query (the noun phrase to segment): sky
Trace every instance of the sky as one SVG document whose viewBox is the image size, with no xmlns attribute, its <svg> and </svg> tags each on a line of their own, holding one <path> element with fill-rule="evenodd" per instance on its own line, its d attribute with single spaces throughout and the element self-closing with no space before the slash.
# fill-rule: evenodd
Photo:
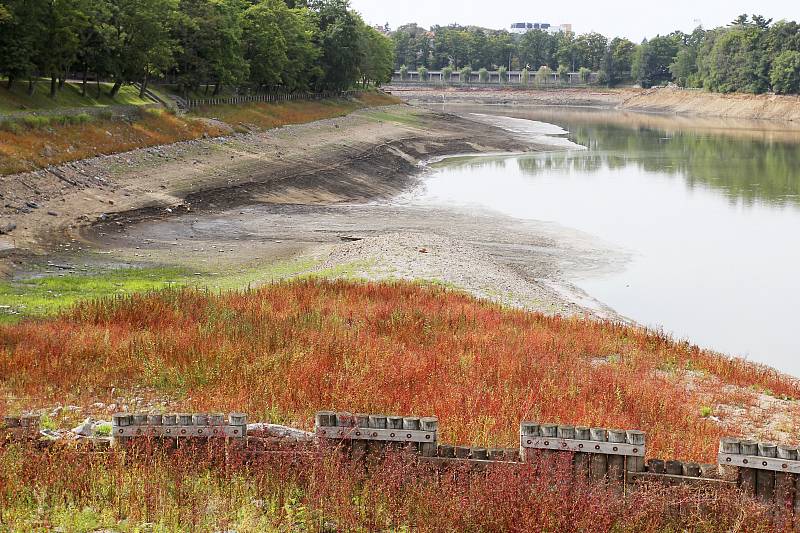
<svg viewBox="0 0 800 533">
<path fill-rule="evenodd" d="M 576 34 L 596 31 L 610 37 L 621 36 L 639 42 L 644 38 L 677 30 L 688 32 L 700 25 L 711 28 L 727 24 L 743 13 L 758 13 L 768 18 L 800 20 L 800 0 L 621 0 L 557 2 L 534 2 L 530 0 L 351 0 L 351 5 L 371 24 L 384 24 L 388 22 L 393 29 L 406 23 L 415 22 L 425 27 L 457 23 L 463 25 L 476 25 L 495 29 L 508 28 L 512 22 L 546 22 L 554 25 L 571 23 Z"/>
</svg>

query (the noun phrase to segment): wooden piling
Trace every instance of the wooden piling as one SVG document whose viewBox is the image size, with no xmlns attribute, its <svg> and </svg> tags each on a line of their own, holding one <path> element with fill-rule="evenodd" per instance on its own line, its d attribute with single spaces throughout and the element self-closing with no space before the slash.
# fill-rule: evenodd
<svg viewBox="0 0 800 533">
<path fill-rule="evenodd" d="M 632 456 L 628 456 L 625 460 L 626 481 L 631 478 L 630 474 L 637 474 L 645 471 L 645 461 L 644 457 Z M 626 433 L 626 443 L 632 445 L 639 447 L 633 450 L 637 452 L 644 448 L 646 444 L 646 436 L 644 432 L 637 430 L 628 430 Z"/>
<path fill-rule="evenodd" d="M 462 446 L 456 446 L 454 452 L 455 457 L 459 459 L 466 459 L 470 458 L 472 449 L 470 447 Z"/>
<path fill-rule="evenodd" d="M 386 451 L 386 443 L 381 441 L 370 441 L 367 446 L 368 455 L 375 457 L 380 457 L 384 455 Z M 369 429 L 387 429 L 387 417 L 384 415 L 369 415 Z"/>
<path fill-rule="evenodd" d="M 620 483 L 624 480 L 625 464 L 625 457 L 622 455 L 607 455 L 607 477 L 611 482 Z M 622 444 L 627 443 L 627 439 L 626 430 L 610 429 L 608 432 L 608 442 Z"/>
<path fill-rule="evenodd" d="M 420 430 L 420 418 L 416 417 L 403 417 L 403 430 L 408 430 L 415 431 Z M 410 452 L 415 454 L 419 452 L 419 443 L 414 442 L 406 444 L 405 448 Z"/>
<path fill-rule="evenodd" d="M 740 439 L 736 438 L 724 438 L 720 440 L 719 453 L 738 455 L 741 453 L 740 446 Z M 722 479 L 729 481 L 738 481 L 739 473 L 739 467 L 722 464 L 719 467 L 719 474 Z"/>
<path fill-rule="evenodd" d="M 775 487 L 776 479 L 775 472 L 770 470 L 757 470 L 756 475 L 756 494 L 759 499 L 765 502 L 772 502 L 775 497 Z M 777 458 L 777 445 L 770 443 L 757 443 L 759 457 L 773 458 Z"/>
<path fill-rule="evenodd" d="M 424 457 L 436 457 L 437 447 L 436 439 L 431 435 L 431 440 L 420 444 L 420 454 Z M 420 419 L 420 426 L 422 431 L 436 432 L 438 429 L 438 418 L 434 417 L 427 417 Z"/>
<path fill-rule="evenodd" d="M 693 462 L 683 463 L 683 475 L 686 477 L 700 477 L 701 472 L 701 468 L 699 464 Z"/>
<path fill-rule="evenodd" d="M 579 483 L 585 483 L 589 481 L 590 459 L 590 454 L 581 452 L 576 452 L 573 457 L 573 467 L 575 478 Z M 591 441 L 591 435 L 590 428 L 583 426 L 575 427 L 575 438 L 579 440 Z"/>
<path fill-rule="evenodd" d="M 683 464 L 681 461 L 673 460 L 667 460 L 665 463 L 665 473 L 669 475 L 679 476 L 683 476 Z"/>
<path fill-rule="evenodd" d="M 666 474 L 666 465 L 664 460 L 660 459 L 650 459 L 647 463 L 647 472 L 657 474 Z"/>
<path fill-rule="evenodd" d="M 594 482 L 600 482 L 606 480 L 607 464 L 607 456 L 602 453 L 592 453 L 590 460 L 590 480 Z M 607 441 L 607 430 L 604 428 L 590 428 L 590 436 L 592 441 L 604 442 Z"/>
<path fill-rule="evenodd" d="M 540 424 L 540 433 L 542 438 L 546 440 L 548 438 L 557 438 L 558 430 L 558 424 Z M 551 459 L 560 452 L 544 449 L 539 452 L 541 457 L 544 459 Z"/>
<path fill-rule="evenodd" d="M 756 487 L 756 470 L 751 468 L 739 468 L 739 484 L 741 489 L 746 493 L 751 495 L 755 495 Z M 758 456 L 758 443 L 751 440 L 740 440 L 740 452 L 742 455 L 753 456 Z"/>
<path fill-rule="evenodd" d="M 795 501 L 796 490 L 795 481 L 795 475 L 783 472 L 776 472 L 776 481 L 775 494 L 776 502 L 786 509 L 793 509 Z M 794 461 L 798 459 L 797 448 L 786 446 L 777 446 L 776 454 L 778 459 L 789 461 Z"/>
<path fill-rule="evenodd" d="M 535 422 L 522 422 L 520 426 L 520 435 L 521 439 L 520 444 L 520 457 L 522 462 L 530 463 L 534 462 L 537 456 L 536 450 L 531 448 L 525 448 L 522 444 L 526 442 L 530 444 L 541 435 L 540 430 L 540 425 Z"/>
<path fill-rule="evenodd" d="M 131 438 L 122 436 L 118 436 L 119 428 L 122 428 L 130 426 L 132 422 L 132 417 L 126 413 L 116 413 L 112 415 L 112 442 L 113 446 L 125 447 Z"/>
<path fill-rule="evenodd" d="M 471 448 L 471 455 L 472 459 L 479 460 L 488 460 L 488 450 L 485 448 Z"/>
<path fill-rule="evenodd" d="M 369 414 L 365 414 L 359 413 L 354 415 L 355 423 L 356 424 L 354 436 L 359 437 L 351 441 L 351 457 L 356 460 L 363 460 L 366 455 L 368 442 L 362 438 L 369 428 Z"/>
<path fill-rule="evenodd" d="M 451 445 L 439 445 L 437 455 L 444 458 L 456 458 L 455 451 L 455 447 Z"/>
</svg>

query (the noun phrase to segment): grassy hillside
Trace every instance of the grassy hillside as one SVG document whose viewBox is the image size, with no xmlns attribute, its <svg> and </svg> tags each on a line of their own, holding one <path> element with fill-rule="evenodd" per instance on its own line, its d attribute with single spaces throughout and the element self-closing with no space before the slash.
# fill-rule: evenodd
<svg viewBox="0 0 800 533">
<path fill-rule="evenodd" d="M 61 318 L 0 327 L 0 397 L 38 398 L 35 403 L 8 403 L 4 410 L 21 409 L 57 402 L 90 405 L 97 401 L 111 401 L 110 392 L 169 399 L 174 409 L 213 411 L 241 410 L 257 417 L 311 426 L 314 411 L 328 409 L 439 415 L 444 441 L 487 446 L 514 446 L 520 420 L 527 419 L 606 427 L 639 428 L 648 432 L 648 451 L 653 455 L 713 462 L 719 437 L 729 432 L 703 415 L 704 394 L 720 383 L 763 388 L 786 397 L 800 397 L 800 385 L 768 369 L 715 355 L 651 332 L 610 323 L 553 317 L 499 308 L 453 292 L 410 285 L 378 285 L 304 281 L 269 286 L 255 292 L 220 294 L 172 291 L 81 303 Z M 742 402 L 739 390 L 714 391 L 717 402 Z M 691 390 L 682 379 L 687 368 L 697 377 Z"/>
<path fill-rule="evenodd" d="M 28 83 L 17 82 L 9 91 L 5 80 L 0 80 L 0 114 L 11 112 L 53 110 L 70 107 L 94 107 L 116 105 L 133 105 L 152 104 L 152 100 L 139 98 L 138 89 L 132 86 L 125 86 L 121 88 L 117 96 L 112 99 L 108 95 L 111 85 L 107 83 L 100 83 L 101 90 L 99 95 L 95 84 L 90 84 L 85 98 L 82 93 L 80 84 L 67 82 L 54 99 L 49 97 L 50 85 L 49 80 L 35 82 L 35 88 L 33 96 L 28 94 Z"/>
<path fill-rule="evenodd" d="M 441 289 L 407 284 L 354 284 L 342 282 L 301 281 L 271 285 L 255 291 L 217 295 L 189 290 L 174 290 L 80 303 L 61 317 L 0 326 L 0 414 L 56 405 L 77 405 L 86 417 L 99 403 L 138 410 L 245 411 L 253 418 L 310 428 L 315 410 L 330 409 L 439 416 L 442 442 L 513 447 L 521 419 L 640 429 L 648 433 L 648 455 L 713 461 L 717 440 L 725 431 L 701 414 L 703 394 L 719 384 L 766 387 L 786 396 L 800 396 L 800 386 L 767 369 L 721 357 L 640 329 L 586 320 L 557 318 L 506 309 Z M 268 457 L 253 464 L 226 469 L 192 454 L 132 463 L 116 455 L 88 458 L 66 450 L 48 454 L 0 446 L 0 524 L 19 529 L 59 525 L 71 531 L 113 526 L 127 531 L 144 522 L 159 524 L 158 531 L 198 530 L 371 530 L 490 531 L 683 531 L 774 530 L 768 519 L 780 519 L 734 491 L 694 493 L 683 487 L 646 487 L 625 501 L 609 488 L 572 486 L 561 464 L 547 465 L 549 474 L 541 478 L 535 469 L 513 471 L 500 467 L 483 476 L 437 476 L 398 457 L 368 472 L 333 455 Z M 716 390 L 717 401 L 741 401 L 734 391 Z M 700 376 L 690 390 L 681 379 L 685 368 Z"/>
<path fill-rule="evenodd" d="M 381 94 L 367 94 L 358 99 L 303 102 L 259 103 L 239 105 L 227 105 L 201 109 L 182 117 L 157 110 L 140 110 L 138 116 L 121 119 L 106 115 L 50 116 L 0 121 L 0 174 L 11 174 L 82 159 L 102 154 L 118 153 L 140 148 L 230 133 L 230 129 L 219 122 L 209 122 L 203 118 L 213 117 L 239 131 L 264 129 L 342 116 L 360 108 L 398 103 L 397 99 Z"/>
</svg>

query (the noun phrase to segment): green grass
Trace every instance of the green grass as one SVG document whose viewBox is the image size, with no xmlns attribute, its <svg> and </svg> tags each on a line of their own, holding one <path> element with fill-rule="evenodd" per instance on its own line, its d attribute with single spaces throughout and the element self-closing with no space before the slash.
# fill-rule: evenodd
<svg viewBox="0 0 800 533">
<path fill-rule="evenodd" d="M 82 96 L 80 83 L 66 83 L 54 99 L 49 98 L 50 82 L 43 80 L 35 82 L 36 89 L 32 96 L 28 95 L 28 83 L 19 81 L 8 91 L 6 80 L 1 80 L 0 85 L 0 112 L 8 112 L 50 110 L 71 107 L 99 107 L 113 105 L 136 105 L 153 104 L 150 99 L 140 99 L 136 88 L 132 86 L 123 86 L 114 100 L 108 96 L 108 92 L 111 87 L 110 83 L 101 83 L 101 94 L 98 98 L 95 84 L 91 83 L 86 97 Z"/>
<path fill-rule="evenodd" d="M 0 282 L 0 323 L 14 323 L 25 317 L 40 317 L 52 315 L 70 307 L 80 300 L 101 298 L 150 291 L 179 286 L 188 286 L 223 291 L 242 288 L 296 276 L 309 270 L 317 263 L 311 259 L 279 262 L 261 267 L 220 272 L 201 272 L 179 267 L 128 268 L 82 274 L 54 275 L 37 276 L 11 282 Z"/>
</svg>

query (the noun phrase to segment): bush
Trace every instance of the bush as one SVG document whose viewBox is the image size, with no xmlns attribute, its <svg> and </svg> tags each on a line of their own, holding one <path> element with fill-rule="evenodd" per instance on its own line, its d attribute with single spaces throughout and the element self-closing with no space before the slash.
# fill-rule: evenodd
<svg viewBox="0 0 800 533">
<path fill-rule="evenodd" d="M 21 129 L 19 124 L 11 120 L 6 120 L 1 122 L 0 123 L 0 130 L 8 132 L 14 134 L 18 134 Z"/>
<path fill-rule="evenodd" d="M 442 79 L 444 83 L 448 83 L 448 85 L 451 81 L 454 70 L 451 66 L 449 66 L 442 69 Z"/>
<path fill-rule="evenodd" d="M 409 70 L 407 66 L 406 65 L 402 65 L 399 70 L 400 71 L 400 75 L 401 81 L 407 79 Z"/>
<path fill-rule="evenodd" d="M 585 67 L 581 67 L 579 70 L 579 74 L 581 82 L 584 83 L 588 83 L 591 74 L 591 70 Z"/>
<path fill-rule="evenodd" d="M 547 84 L 550 80 L 552 73 L 552 69 L 545 65 L 540 67 L 537 72 L 535 78 L 537 84 Z"/>
<path fill-rule="evenodd" d="M 522 70 L 521 75 L 521 80 L 524 85 L 528 85 L 530 80 L 530 72 L 527 67 Z"/>
<path fill-rule="evenodd" d="M 795 94 L 800 93 L 800 52 L 791 50 L 787 50 L 778 55 L 773 62 L 770 74 L 770 79 L 773 90 L 779 94 Z"/>
<path fill-rule="evenodd" d="M 498 71 L 499 77 L 501 83 L 504 83 L 508 81 L 508 71 L 506 67 L 502 66 L 503 67 L 499 67 Z"/>
<path fill-rule="evenodd" d="M 464 66 L 460 71 L 460 80 L 462 83 L 466 83 L 470 82 L 470 80 L 472 73 L 472 67 L 470 66 Z"/>
<path fill-rule="evenodd" d="M 428 68 L 421 66 L 417 69 L 417 72 L 419 77 L 419 81 L 427 81 Z"/>
<path fill-rule="evenodd" d="M 485 83 L 487 82 L 489 78 L 489 74 L 487 69 L 482 67 L 479 71 L 479 79 L 481 83 Z"/>
<path fill-rule="evenodd" d="M 560 64 L 557 71 L 559 80 L 563 83 L 567 83 L 569 80 L 569 70 L 567 66 L 562 64 L 561 66 Z"/>
<path fill-rule="evenodd" d="M 47 116 L 29 115 L 22 118 L 22 122 L 27 128 L 32 129 L 40 129 L 49 126 L 51 122 L 51 117 Z"/>
</svg>

